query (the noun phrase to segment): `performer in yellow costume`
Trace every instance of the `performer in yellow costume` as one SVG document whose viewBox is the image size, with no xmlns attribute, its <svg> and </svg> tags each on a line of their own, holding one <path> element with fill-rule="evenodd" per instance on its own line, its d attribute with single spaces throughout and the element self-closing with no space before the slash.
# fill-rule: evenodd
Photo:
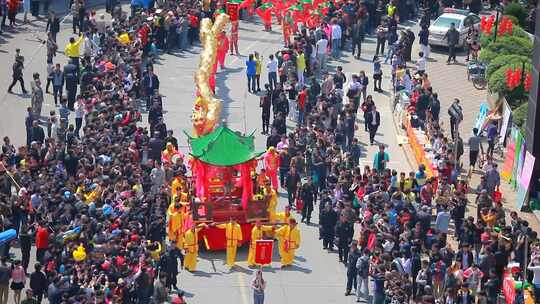
<svg viewBox="0 0 540 304">
<path fill-rule="evenodd" d="M 289 220 L 294 217 L 292 217 L 291 210 L 290 206 L 286 205 L 284 211 L 282 212 L 276 213 L 276 220 L 281 223 L 289 223 Z"/>
<path fill-rule="evenodd" d="M 221 224 L 215 226 L 220 229 L 225 229 L 226 239 L 227 244 L 226 251 L 226 262 L 227 266 L 231 267 L 235 267 L 235 261 L 236 257 L 237 247 L 241 245 L 241 241 L 243 240 L 241 227 L 235 220 L 231 219 L 229 223 Z"/>
<path fill-rule="evenodd" d="M 181 193 L 185 193 L 187 196 L 187 192 L 185 188 L 185 181 L 184 177 L 180 174 L 176 176 L 172 179 L 171 186 L 171 198 L 175 197 Z M 184 201 L 187 201 L 187 197 L 186 200 Z"/>
<path fill-rule="evenodd" d="M 279 241 L 279 251 L 281 258 L 281 267 L 290 266 L 293 262 L 295 254 L 295 250 L 299 248 L 301 240 L 300 236 L 300 232 L 295 219 L 291 218 L 288 224 L 276 230 L 276 235 Z"/>
<path fill-rule="evenodd" d="M 255 253 L 256 241 L 259 240 L 263 239 L 264 232 L 268 232 L 273 230 L 275 228 L 271 226 L 263 226 L 260 221 L 261 220 L 257 220 L 254 227 L 252 229 L 251 234 L 251 238 L 248 256 L 248 260 L 247 262 L 249 267 L 251 267 L 255 266 Z"/>
<path fill-rule="evenodd" d="M 167 229 L 168 237 L 170 241 L 177 241 L 177 237 L 179 236 L 179 231 L 181 232 L 183 227 L 185 211 L 180 200 L 180 196 L 176 196 L 169 206 L 167 211 L 168 221 L 168 225 Z M 178 247 L 182 249 L 182 246 Z"/>
<path fill-rule="evenodd" d="M 186 232 L 184 236 L 184 242 L 183 246 L 185 251 L 184 266 L 188 271 L 192 272 L 196 270 L 198 252 L 199 248 L 198 241 L 198 233 L 204 228 L 208 226 L 205 224 L 199 224 L 198 226 L 194 225 L 188 230 Z"/>
<path fill-rule="evenodd" d="M 264 195 L 266 196 L 270 196 L 269 204 L 267 209 L 269 217 L 269 221 L 274 224 L 277 220 L 276 207 L 277 207 L 278 199 L 276 191 L 271 187 L 271 183 L 270 182 L 266 182 L 264 190 Z"/>
</svg>

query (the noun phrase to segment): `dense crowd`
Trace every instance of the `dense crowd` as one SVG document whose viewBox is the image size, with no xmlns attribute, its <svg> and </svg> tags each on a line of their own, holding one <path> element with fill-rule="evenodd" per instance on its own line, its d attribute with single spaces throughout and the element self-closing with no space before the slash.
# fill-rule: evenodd
<svg viewBox="0 0 540 304">
<path fill-rule="evenodd" d="M 315 204 L 319 202 L 320 237 L 326 250 L 338 249 L 339 260 L 347 267 L 346 296 L 356 289 L 357 299 L 373 297 L 374 303 L 442 302 L 449 303 L 494 303 L 501 290 L 503 272 L 510 260 L 529 268 L 538 295 L 540 280 L 540 251 L 536 233 L 514 212 L 508 216 L 502 206 L 498 189 L 499 179 L 496 165 L 489 161 L 484 164 L 482 181 L 475 189 L 459 177 L 460 136 L 449 136 L 438 124 L 440 104 L 428 78 L 426 68 L 427 50 L 422 52 L 415 68 L 410 65 L 414 35 L 411 30 L 398 31 L 398 22 L 416 17 L 424 8 L 424 23 L 447 2 L 407 1 L 392 1 L 331 3 L 327 19 L 313 29 L 300 28 L 289 46 L 266 60 L 255 54 L 248 58 L 250 92 L 260 91 L 260 76 L 265 66 L 269 80 L 261 100 L 263 133 L 268 133 L 267 147 L 275 147 L 280 156 L 279 179 L 292 207 L 302 205 L 302 220 L 310 225 Z M 64 50 L 70 62 L 63 67 L 54 63 L 58 46 L 59 18 L 52 12 L 49 17 L 47 47 L 48 83 L 52 83 L 54 99 L 59 109 L 42 118 L 41 105 L 45 97 L 39 74 L 32 75 L 32 103 L 25 121 L 28 145 L 16 148 L 4 137 L 0 169 L 0 231 L 15 229 L 18 237 L 14 245 L 20 247 L 22 259 L 13 259 L 10 242 L 1 245 L 0 278 L 0 304 L 6 303 L 11 292 L 15 303 L 40 303 L 45 296 L 50 303 L 164 303 L 176 285 L 176 279 L 183 256 L 177 246 L 162 246 L 167 235 L 165 220 L 171 197 L 171 182 L 183 179 L 186 169 L 177 151 L 177 141 L 163 120 L 159 81 L 151 66 L 160 51 L 184 49 L 197 40 L 199 19 L 213 16 L 213 7 L 202 7 L 192 1 L 169 1 L 156 3 L 133 0 L 129 17 L 111 0 L 106 5 L 114 20 L 110 22 L 86 9 L 83 1 L 74 0 L 71 5 L 74 35 Z M 382 118 L 375 105 L 384 95 L 367 95 L 367 89 L 372 81 L 376 92 L 382 92 L 382 61 L 392 64 L 392 83 L 384 86 L 406 91 L 415 106 L 410 109 L 426 132 L 437 155 L 436 176 L 429 176 L 423 165 L 413 172 L 397 172 L 388 166 L 390 155 L 375 137 Z M 363 39 L 370 34 L 377 38 L 377 53 L 373 60 L 373 71 L 360 71 L 348 80 L 341 66 L 332 74 L 326 64 L 330 56 L 335 60 L 350 44 L 356 57 L 361 57 Z M 380 146 L 371 165 L 359 166 L 363 151 L 359 141 Z M 24 57 L 17 51 L 13 68 L 13 84 L 23 81 Z M 149 129 L 139 126 L 142 111 L 148 111 Z M 357 128 L 365 128 L 370 138 L 355 138 Z M 36 249 L 36 265 L 29 265 L 32 243 Z M 477 207 L 476 217 L 466 212 L 468 205 Z M 468 146 L 482 145 L 477 137 Z M 257 286 L 266 285 L 258 273 Z M 71 114 L 75 115 L 75 126 L 68 122 Z M 287 123 L 297 126 L 287 134 Z M 21 299 L 21 291 L 26 288 L 26 299 Z M 476 202 L 468 202 L 472 194 Z"/>
<path fill-rule="evenodd" d="M 512 272 L 516 279 L 532 279 L 538 300 L 540 287 L 540 248 L 536 232 L 515 212 L 508 214 L 501 203 L 500 178 L 497 166 L 490 157 L 497 127 L 495 122 L 490 123 L 487 131 L 490 150 L 480 164 L 481 182 L 474 187 L 462 175 L 463 139 L 453 130 L 442 130 L 439 121 L 441 107 L 438 95 L 431 86 L 427 72 L 429 14 L 419 15 L 423 32 L 420 36 L 421 51 L 415 64 L 411 64 L 411 50 L 416 35 L 409 29 L 398 31 L 397 21 L 407 19 L 409 15 L 395 6 L 409 1 L 380 1 L 378 6 L 350 1 L 330 8 L 329 17 L 313 28 L 299 28 L 291 45 L 265 60 L 254 55 L 247 60 L 247 67 L 253 60 L 258 74 L 266 67 L 269 81 L 261 99 L 263 134 L 268 134 L 267 147 L 275 147 L 280 154 L 280 185 L 287 192 L 289 204 L 301 208 L 302 220 L 309 224 L 314 206 L 319 201 L 319 228 L 324 250 L 333 251 L 337 246 L 339 261 L 347 266 L 346 296 L 355 288 L 357 300 L 372 298 L 373 303 L 497 303 L 507 265 L 515 261 L 520 269 Z M 384 86 L 406 96 L 410 103 L 407 109 L 415 121 L 414 126 L 424 130 L 434 154 L 434 167 L 428 171 L 423 164 L 412 172 L 398 172 L 387 165 L 391 157 L 385 150 L 385 145 L 376 141 L 375 136 L 382 119 L 376 108 L 377 101 L 388 98 L 381 94 L 381 56 L 391 65 L 391 83 Z M 328 71 L 326 63 L 339 58 L 342 51 L 350 49 L 357 58 L 361 56 L 361 46 L 366 35 L 377 37 L 377 50 L 373 62 L 373 71 L 351 71 L 351 80 L 347 78 L 339 65 L 333 74 Z M 483 154 L 480 130 L 473 130 L 474 135 L 467 141 L 470 148 L 469 165 L 476 169 L 478 157 Z M 359 160 L 364 152 L 358 141 L 380 145 L 371 165 L 359 166 Z M 370 138 L 356 138 L 357 128 L 365 128 Z M 371 80 L 374 84 L 374 96 L 366 93 Z M 297 126 L 287 133 L 287 123 Z M 387 41 L 390 50 L 383 53 Z M 470 208 L 476 208 L 478 212 L 466 212 Z M 420 10 L 410 10 L 411 17 Z M 531 271 L 524 275 L 522 269 L 527 268 Z M 448 35 L 449 44 L 455 37 Z M 361 126 L 356 123 L 357 119 L 364 122 Z"/>
<path fill-rule="evenodd" d="M 108 8 L 112 16 L 112 21 L 85 8 L 83 1 L 76 0 L 71 4 L 73 19 L 73 36 L 64 50 L 70 62 L 63 66 L 55 62 L 59 43 L 56 39 L 59 29 L 58 16 L 51 12 L 48 22 L 47 62 L 57 110 L 45 117 L 41 115 L 41 106 L 45 97 L 39 75 L 34 73 L 32 83 L 32 104 L 25 119 L 27 145 L 15 148 L 6 136 L 3 141 L 0 168 L 0 232 L 15 228 L 18 239 L 1 245 L 0 284 L 0 303 L 17 303 L 40 303 L 44 297 L 51 303 L 149 303 L 151 298 L 157 303 L 167 301 L 170 292 L 174 291 L 183 253 L 175 246 L 161 247 L 166 235 L 166 211 L 171 200 L 169 186 L 173 179 L 183 177 L 186 170 L 180 157 L 176 157 L 177 141 L 164 122 L 158 76 L 154 74 L 152 64 L 159 52 L 184 49 L 197 40 L 199 20 L 210 13 L 193 1 L 162 2 L 159 9 L 154 9 L 154 4 L 134 2 L 129 17 L 114 2 Z M 14 79 L 23 81 L 23 52 L 18 51 L 15 58 Z M 147 110 L 149 129 L 139 126 L 142 115 Z M 13 255 L 12 244 L 20 248 L 23 257 L 18 261 Z M 35 265 L 29 264 L 32 244 L 36 247 Z M 75 115 L 75 125 L 68 123 L 71 115 Z M 20 297 L 24 287 L 27 298 Z"/>
</svg>

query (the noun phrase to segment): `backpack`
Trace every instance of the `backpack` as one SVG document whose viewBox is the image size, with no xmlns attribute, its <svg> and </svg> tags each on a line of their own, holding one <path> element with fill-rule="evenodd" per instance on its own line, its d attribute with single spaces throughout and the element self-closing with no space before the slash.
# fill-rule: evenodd
<svg viewBox="0 0 540 304">
<path fill-rule="evenodd" d="M 369 275 L 369 262 L 368 257 L 363 256 L 358 260 L 357 265 L 358 275 L 365 278 L 366 277 Z"/>
</svg>

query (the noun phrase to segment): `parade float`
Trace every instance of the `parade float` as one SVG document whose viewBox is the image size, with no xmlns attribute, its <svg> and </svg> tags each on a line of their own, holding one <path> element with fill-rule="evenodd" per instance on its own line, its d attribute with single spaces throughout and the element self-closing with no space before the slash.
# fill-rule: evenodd
<svg viewBox="0 0 540 304">
<path fill-rule="evenodd" d="M 254 134 L 246 136 L 230 129 L 224 125 L 220 125 L 221 100 L 214 95 L 216 65 L 219 49 L 219 37 L 229 20 L 229 15 L 221 14 L 215 17 L 215 22 L 208 18 L 202 19 L 201 24 L 200 37 L 203 48 L 195 78 L 197 96 L 192 114 L 193 130 L 193 135 L 188 135 L 190 150 L 189 166 L 192 173 L 190 211 L 187 216 L 184 229 L 203 223 L 208 225 L 199 231 L 199 240 L 204 241 L 206 250 L 224 250 L 226 246 L 226 238 L 224 229 L 216 228 L 214 224 L 229 222 L 233 220 L 241 225 L 243 237 L 242 243 L 250 242 L 250 232 L 256 220 L 268 221 L 269 215 L 267 210 L 270 198 L 255 193 L 253 179 L 257 165 L 257 159 L 263 154 L 254 150 Z"/>
</svg>

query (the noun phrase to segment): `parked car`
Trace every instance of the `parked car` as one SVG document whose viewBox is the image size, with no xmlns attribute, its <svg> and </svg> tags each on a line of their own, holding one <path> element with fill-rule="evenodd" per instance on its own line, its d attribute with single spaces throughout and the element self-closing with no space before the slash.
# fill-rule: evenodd
<svg viewBox="0 0 540 304">
<path fill-rule="evenodd" d="M 429 46 L 447 46 L 447 41 L 444 35 L 448 32 L 451 23 L 454 23 L 456 29 L 460 34 L 458 47 L 464 47 L 469 27 L 472 25 L 478 30 L 480 25 L 481 18 L 467 10 L 462 10 L 450 8 L 446 8 L 440 16 L 430 25 L 429 30 L 430 34 L 428 40 Z"/>
</svg>

